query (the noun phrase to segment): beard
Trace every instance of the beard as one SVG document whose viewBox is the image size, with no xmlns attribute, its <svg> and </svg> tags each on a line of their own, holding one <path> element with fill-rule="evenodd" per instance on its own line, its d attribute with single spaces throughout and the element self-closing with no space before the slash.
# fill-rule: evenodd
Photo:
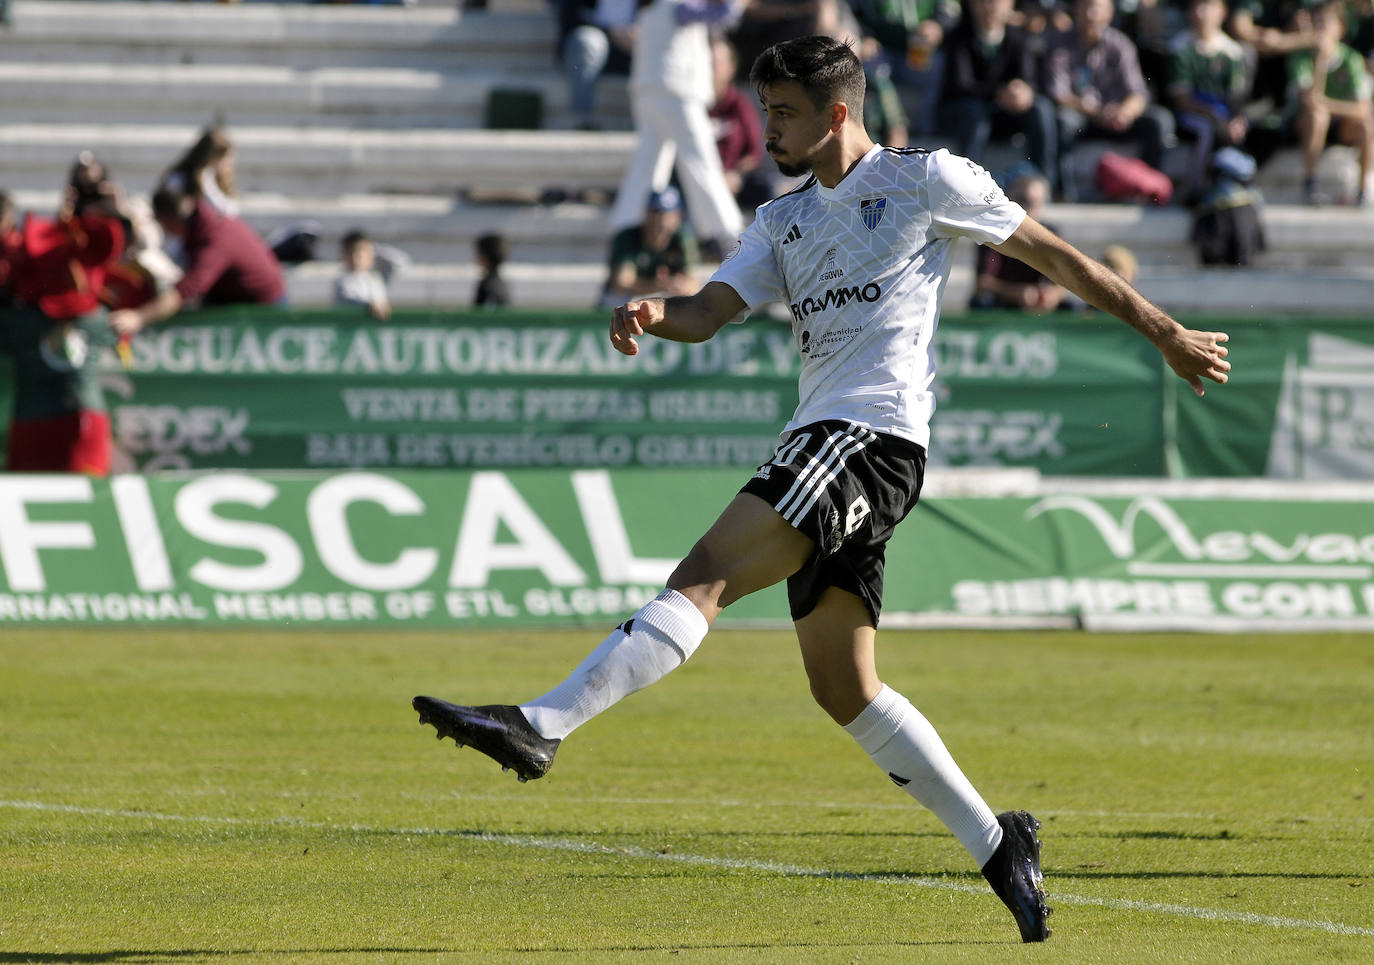
<svg viewBox="0 0 1374 965">
<path fill-rule="evenodd" d="M 811 162 L 807 159 L 803 159 L 797 162 L 789 163 L 783 161 L 774 156 L 775 163 L 780 173 L 789 178 L 796 177 L 810 173 L 812 166 Z"/>
</svg>

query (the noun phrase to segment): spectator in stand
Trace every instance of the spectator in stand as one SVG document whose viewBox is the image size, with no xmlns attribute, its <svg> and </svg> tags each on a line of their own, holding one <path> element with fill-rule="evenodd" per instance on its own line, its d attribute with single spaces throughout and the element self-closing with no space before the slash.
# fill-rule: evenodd
<svg viewBox="0 0 1374 965">
<path fill-rule="evenodd" d="M 1354 50 L 1342 42 L 1347 23 L 1343 0 L 1333 0 L 1315 8 L 1312 19 L 1316 47 L 1289 55 L 1289 72 L 1294 88 L 1292 105 L 1304 163 L 1304 200 L 1310 205 L 1325 201 L 1318 191 L 1316 174 L 1318 161 L 1326 146 L 1331 141 L 1354 146 L 1358 153 L 1358 184 L 1354 198 L 1341 200 L 1361 205 L 1366 203 L 1371 156 L 1374 146 L 1374 112 L 1371 108 L 1371 80 L 1363 58 Z"/>
<path fill-rule="evenodd" d="M 684 222 L 681 195 L 671 186 L 652 195 L 644 211 L 642 224 L 618 232 L 611 242 L 608 279 L 602 293 L 601 306 L 612 306 L 649 294 L 685 295 L 695 293 L 699 287 L 697 275 L 700 259 L 695 239 Z"/>
<path fill-rule="evenodd" d="M 981 163 L 991 137 L 1022 133 L 1025 138 L 1027 159 L 1044 175 L 1055 176 L 1057 135 L 1054 103 L 1036 90 L 1039 68 L 1024 30 L 1011 24 L 1015 13 L 1014 0 L 968 0 L 965 16 L 944 42 L 946 65 L 940 129 L 954 140 L 954 151 Z"/>
<path fill-rule="evenodd" d="M 59 218 L 98 216 L 119 220 L 124 233 L 125 245 L 120 258 L 107 272 L 105 289 L 101 294 L 103 303 L 110 308 L 130 307 L 148 301 L 161 288 L 169 287 L 181 278 L 181 271 L 162 248 L 163 235 L 145 198 L 128 196 L 99 158 L 90 151 L 81 151 L 74 160 L 63 195 L 63 204 Z"/>
<path fill-rule="evenodd" d="M 175 191 L 185 194 L 194 194 L 207 200 L 220 212 L 231 217 L 237 217 L 239 210 L 236 182 L 236 150 L 221 124 L 217 122 L 204 130 L 199 138 L 164 176 L 163 184 Z"/>
<path fill-rule="evenodd" d="M 866 87 L 863 111 L 865 130 L 873 140 L 886 146 L 901 148 L 910 145 L 910 133 L 907 112 L 900 93 L 893 81 L 891 67 L 881 45 L 875 38 L 866 34 L 847 3 L 839 3 L 837 7 L 837 17 L 834 30 L 825 33 L 853 48 L 864 68 Z"/>
<path fill-rule="evenodd" d="M 1249 77 L 1244 52 L 1238 43 L 1222 31 L 1227 12 L 1225 0 L 1190 0 L 1188 11 L 1189 29 L 1178 35 L 1171 45 L 1168 66 L 1167 91 L 1180 129 L 1192 136 L 1194 143 L 1183 194 L 1186 203 L 1194 201 L 1203 188 L 1210 160 L 1216 148 L 1244 145 L 1250 124 L 1244 112 L 1249 92 Z"/>
<path fill-rule="evenodd" d="M 1288 56 L 1297 51 L 1311 48 L 1315 43 L 1307 0 L 1231 0 L 1229 17 L 1226 23 L 1226 32 L 1241 43 L 1249 58 L 1250 80 L 1250 101 L 1246 111 L 1250 121 L 1250 129 L 1244 149 L 1262 164 L 1278 150 L 1293 143 L 1292 117 L 1288 115 L 1289 87 Z"/>
<path fill-rule="evenodd" d="M 596 82 L 604 74 L 624 76 L 629 73 L 634 42 L 636 12 L 643 0 L 559 0 L 559 20 L 558 55 L 568 75 L 571 107 L 576 129 L 595 130 L 600 128 L 595 115 Z"/>
<path fill-rule="evenodd" d="M 712 42 L 715 101 L 708 113 L 714 125 L 717 148 L 720 155 L 726 181 L 742 212 L 750 218 L 759 204 L 771 199 L 773 193 L 770 180 L 764 172 L 766 155 L 757 103 L 745 95 L 734 82 L 737 66 L 735 50 L 724 36 L 716 36 Z"/>
<path fill-rule="evenodd" d="M 849 6 L 864 34 L 875 39 L 881 49 L 881 59 L 889 69 L 891 79 L 903 96 L 910 132 L 919 135 L 928 135 L 935 132 L 945 67 L 942 46 L 946 36 L 960 20 L 959 0 L 850 0 Z"/>
<path fill-rule="evenodd" d="M 1261 59 L 1289 54 L 1301 49 L 1311 48 L 1315 41 L 1309 4 L 1304 0 L 1234 0 L 1226 24 L 1227 32 L 1240 42 L 1253 48 Z"/>
<path fill-rule="evenodd" d="M 1151 104 L 1148 88 L 1139 66 L 1136 48 L 1129 38 L 1111 26 L 1114 13 L 1114 0 L 1075 0 L 1074 30 L 1058 38 L 1050 51 L 1047 92 L 1058 108 L 1060 172 L 1060 190 L 1067 200 L 1076 200 L 1077 192 L 1072 161 L 1072 149 L 1082 135 L 1134 142 L 1141 160 L 1154 169 L 1161 168 L 1165 147 L 1173 140 L 1174 126 L 1172 114 L 1164 107 Z"/>
<path fill-rule="evenodd" d="M 336 279 L 334 287 L 334 301 L 336 305 L 357 305 L 365 307 L 374 320 L 387 321 L 391 315 L 391 306 L 385 279 L 376 267 L 377 259 L 375 245 L 361 229 L 355 229 L 346 234 L 341 242 L 342 274 Z"/>
<path fill-rule="evenodd" d="M 723 252 L 733 244 L 744 225 L 740 210 L 727 184 L 707 111 L 714 98 L 708 25 L 723 27 L 737 15 L 736 0 L 656 0 L 639 11 L 629 90 L 639 143 L 623 176 L 609 219 L 612 232 L 640 224 L 649 195 L 668 186 L 675 168 L 695 232 L 704 243 Z"/>
<path fill-rule="evenodd" d="M 153 211 L 165 234 L 180 241 L 185 257 L 185 274 L 178 283 L 137 308 L 122 309 L 111 314 L 110 323 L 120 335 L 134 335 L 148 325 L 168 319 L 187 305 L 263 304 L 272 305 L 285 303 L 286 290 L 281 265 L 260 237 L 245 222 L 222 213 L 204 197 L 164 187 L 153 196 Z"/>
<path fill-rule="evenodd" d="M 1056 310 L 1066 301 L 1067 290 L 1053 282 L 1035 269 L 1018 260 L 1006 257 L 986 245 L 978 245 L 975 290 L 969 306 L 974 309 L 1014 309 L 1038 314 Z M 1016 175 L 1007 191 L 1008 198 L 1022 206 L 1030 217 L 1044 224 L 1041 217 L 1050 195 L 1049 179 L 1035 170 Z"/>
<path fill-rule="evenodd" d="M 738 68 L 735 82 L 749 87 L 748 71 L 758 55 L 774 43 L 814 35 L 836 36 L 842 5 L 833 0 L 750 0 L 743 8 L 738 20 L 727 33 L 737 55 Z"/>
<path fill-rule="evenodd" d="M 474 305 L 481 307 L 502 307 L 511 305 L 511 296 L 507 285 L 499 272 L 509 256 L 509 247 L 507 239 L 499 233 L 486 233 L 477 238 L 475 245 L 476 258 L 481 274 L 474 296 Z"/>
<path fill-rule="evenodd" d="M 1189 0 L 1121 0 L 1112 24 L 1133 41 L 1136 48 L 1138 59 L 1152 98 L 1160 104 L 1168 101 L 1165 84 L 1167 76 L 1170 46 L 1178 35 L 1187 29 L 1187 9 Z"/>
<path fill-rule="evenodd" d="M 110 471 L 112 448 L 110 422 L 97 373 L 100 350 L 117 342 L 98 297 L 106 272 L 123 250 L 123 229 L 116 218 L 90 214 L 76 218 L 65 214 L 54 221 L 27 215 L 22 230 L 14 230 L 12 205 L 7 226 L 0 213 L 0 277 L 9 276 L 9 305 L 0 309 L 0 353 L 13 355 L 15 391 L 5 465 L 7 472 L 76 472 L 105 477 Z"/>
<path fill-rule="evenodd" d="M 93 152 L 84 149 L 74 158 L 63 194 L 63 208 L 75 217 L 100 216 L 113 218 L 121 222 L 126 238 L 130 239 L 134 226 L 134 218 L 122 187 L 111 178 L 105 166 Z"/>
</svg>

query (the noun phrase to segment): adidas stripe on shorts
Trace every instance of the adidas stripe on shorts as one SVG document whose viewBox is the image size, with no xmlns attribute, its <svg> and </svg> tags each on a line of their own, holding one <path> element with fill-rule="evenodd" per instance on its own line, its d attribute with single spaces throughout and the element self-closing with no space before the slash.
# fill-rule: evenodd
<svg viewBox="0 0 1374 965">
<path fill-rule="evenodd" d="M 817 548 L 807 563 L 787 580 L 791 617 L 797 621 L 811 612 L 825 589 L 833 586 L 853 593 L 863 600 L 876 626 L 881 608 L 885 547 L 895 527 L 915 506 L 922 486 L 926 453 L 919 444 L 842 421 L 827 421 L 805 425 L 788 434 L 769 461 L 739 490 L 766 500 L 792 526 L 813 540 Z"/>
</svg>

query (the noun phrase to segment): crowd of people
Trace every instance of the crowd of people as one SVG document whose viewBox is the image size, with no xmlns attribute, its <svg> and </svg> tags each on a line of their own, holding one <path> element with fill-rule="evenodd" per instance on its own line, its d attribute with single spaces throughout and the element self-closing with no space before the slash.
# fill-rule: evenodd
<svg viewBox="0 0 1374 965">
<path fill-rule="evenodd" d="M 1073 165 L 1074 147 L 1084 137 L 1128 143 L 1130 155 L 1106 154 L 1088 187 L 1108 196 L 1162 202 L 1174 196 L 1195 209 L 1205 263 L 1236 263 L 1263 244 L 1258 226 L 1245 217 L 1249 178 L 1282 145 L 1300 148 L 1308 202 L 1364 204 L 1374 143 L 1371 70 L 1374 8 L 1367 0 L 1206 0 L 549 0 L 558 7 L 558 58 L 567 72 L 574 126 L 598 128 L 597 81 L 606 74 L 626 74 L 638 144 L 610 209 L 609 257 L 602 304 L 651 293 L 692 291 L 703 261 L 718 260 L 761 204 L 787 185 L 767 158 L 756 100 L 745 79 L 757 53 L 778 40 L 821 34 L 849 43 L 862 61 L 868 89 L 863 120 L 874 138 L 895 147 L 939 143 L 978 162 L 987 159 L 992 142 L 1010 139 L 1018 162 L 1003 173 L 1003 186 L 1029 209 L 1083 197 L 1085 180 Z M 168 166 L 148 200 L 125 193 L 98 156 L 85 150 L 72 162 L 59 211 L 50 216 L 19 212 L 0 194 L 0 305 L 7 307 L 0 348 L 44 376 L 27 382 L 18 424 L 60 418 L 68 436 L 101 432 L 99 394 L 84 387 L 97 345 L 127 346 L 128 338 L 190 306 L 244 303 L 279 306 L 287 297 L 282 264 L 313 257 L 309 231 L 273 243 L 240 219 L 234 143 L 217 123 Z M 387 284 L 399 261 L 359 229 L 343 238 L 333 299 L 385 322 L 392 312 Z M 973 305 L 1047 311 L 1073 304 L 1055 285 L 981 251 Z M 472 303 L 500 307 L 512 299 L 501 270 L 510 253 L 503 235 L 477 238 L 472 256 L 481 271 Z M 1318 161 L 1332 142 L 1354 146 L 1360 180 L 1348 197 L 1324 197 L 1317 178 Z M 82 471 L 99 471 L 109 455 L 76 445 Z M 1184 146 L 1172 180 L 1164 175 L 1165 155 L 1178 142 Z"/>
<path fill-rule="evenodd" d="M 626 231 L 654 237 L 660 213 L 649 200 L 670 187 L 681 190 L 681 227 L 709 261 L 760 203 L 787 186 L 768 165 L 756 105 L 744 79 L 757 51 L 779 40 L 822 33 L 852 45 L 864 64 L 868 88 L 864 116 L 870 136 L 893 147 L 938 144 L 981 163 L 989 160 L 992 142 L 1008 142 L 1001 186 L 1032 171 L 1047 201 L 1113 200 L 1184 205 L 1193 211 L 1204 264 L 1249 264 L 1264 242 L 1255 211 L 1260 198 L 1245 182 L 1282 146 L 1300 147 L 1306 203 L 1364 205 L 1374 145 L 1374 4 L 1369 0 L 1193 0 L 551 0 L 558 5 L 558 56 L 567 73 L 576 128 L 602 127 L 596 108 L 597 78 L 607 74 L 627 74 L 638 147 L 610 212 L 610 256 L 603 302 L 650 283 L 643 275 L 626 289 Z M 1359 171 L 1353 188 L 1333 196 L 1323 191 L 1317 167 L 1328 144 L 1351 145 Z M 976 303 L 1016 304 L 980 286 Z M 663 291 L 690 281 L 691 271 L 672 272 Z M 1075 151 L 1087 140 L 1106 142 L 1107 151 Z"/>
<path fill-rule="evenodd" d="M 708 253 L 736 222 L 736 205 L 746 221 L 769 187 L 763 181 L 761 136 L 755 124 L 749 151 L 743 151 L 733 113 L 742 93 L 728 80 L 709 87 L 703 75 L 707 49 L 742 82 L 757 51 L 778 40 L 820 33 L 849 42 L 864 62 L 869 91 L 864 116 L 871 136 L 893 147 L 937 143 L 981 163 L 993 141 L 1015 139 L 1012 154 L 1036 167 L 1056 200 L 1118 199 L 1197 204 L 1210 189 L 1217 151 L 1247 153 L 1258 167 L 1284 145 L 1301 148 L 1306 202 L 1363 205 L 1374 134 L 1370 57 L 1374 52 L 1374 5 L 1365 0 L 1207 0 L 551 0 L 558 5 L 558 55 L 568 75 L 576 127 L 597 129 L 596 80 L 604 74 L 628 74 L 633 118 L 641 143 L 612 210 L 612 235 L 634 223 L 650 194 L 674 183 L 684 193 L 688 223 Z M 1334 142 L 1353 146 L 1360 171 L 1353 191 L 1333 198 L 1323 194 L 1317 175 L 1322 151 Z M 1084 170 L 1074 148 L 1086 139 L 1117 143 L 1104 167 Z M 712 123 L 719 157 L 706 157 L 706 122 Z M 1172 164 L 1165 157 L 1176 144 L 1182 147 Z"/>
<path fill-rule="evenodd" d="M 235 146 L 223 126 L 214 123 L 163 172 L 149 198 L 128 193 L 94 151 L 82 151 L 74 158 L 55 213 L 20 212 L 12 199 L 0 190 L 0 354 L 14 357 L 15 395 L 4 466 L 9 471 L 70 471 L 102 476 L 111 472 L 110 424 L 98 378 L 100 350 L 112 347 L 128 362 L 130 338 L 188 308 L 242 304 L 285 306 L 288 292 L 283 265 L 310 259 L 313 235 L 301 230 L 284 231 L 273 245 L 239 216 Z M 392 314 L 386 280 L 408 259 L 396 249 L 376 245 L 359 229 L 344 236 L 333 300 L 340 306 L 360 306 L 374 319 L 385 322 Z M 478 243 L 485 274 L 474 297 L 483 304 L 507 304 L 510 298 L 498 273 L 505 254 L 497 235 Z"/>
</svg>

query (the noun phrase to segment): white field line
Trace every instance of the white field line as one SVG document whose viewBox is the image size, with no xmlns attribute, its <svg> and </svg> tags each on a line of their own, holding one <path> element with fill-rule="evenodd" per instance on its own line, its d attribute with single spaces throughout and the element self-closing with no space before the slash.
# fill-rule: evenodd
<svg viewBox="0 0 1374 965">
<path fill-rule="evenodd" d="M 572 796 L 559 795 L 559 803 L 607 805 L 634 805 L 672 807 L 735 807 L 753 809 L 782 808 L 812 808 L 828 810 L 887 810 L 912 812 L 917 807 L 909 800 L 889 802 L 875 801 L 828 801 L 803 799 L 778 801 L 762 800 L 705 799 L 648 797 Z M 1037 808 L 1035 813 L 1041 817 L 1041 811 L 1054 816 L 1114 818 L 1157 820 L 1188 820 L 1233 822 L 1241 818 L 1218 813 L 1141 811 L 1135 812 L 1057 808 Z M 1346 814 L 1321 816 L 1299 815 L 1280 815 L 1273 818 L 1273 824 L 1295 824 L 1318 823 L 1355 824 L 1374 823 L 1374 816 Z M 525 800 L 523 796 L 492 794 L 454 793 L 454 800 L 497 802 Z M 403 797 L 429 801 L 433 797 L 401 793 Z"/>
<path fill-rule="evenodd" d="M 180 815 L 134 810 L 95 808 L 41 802 L 0 800 L 0 808 L 181 823 L 239 826 L 292 827 L 320 830 L 397 835 L 445 837 L 515 847 L 633 858 L 731 870 L 757 871 L 795 877 L 871 882 L 985 895 L 987 889 L 979 885 L 926 877 L 843 872 L 784 863 L 654 851 L 633 846 L 612 846 L 578 840 L 421 827 L 409 828 L 303 821 L 290 818 L 266 819 Z M 1095 906 L 1116 910 L 1170 915 L 1201 920 L 1252 925 L 1277 929 L 1316 930 L 1338 935 L 1374 937 L 1374 928 L 1320 920 L 1311 920 L 1184 905 L 1076 895 L 1054 891 L 1050 893 L 1051 904 Z"/>
</svg>

